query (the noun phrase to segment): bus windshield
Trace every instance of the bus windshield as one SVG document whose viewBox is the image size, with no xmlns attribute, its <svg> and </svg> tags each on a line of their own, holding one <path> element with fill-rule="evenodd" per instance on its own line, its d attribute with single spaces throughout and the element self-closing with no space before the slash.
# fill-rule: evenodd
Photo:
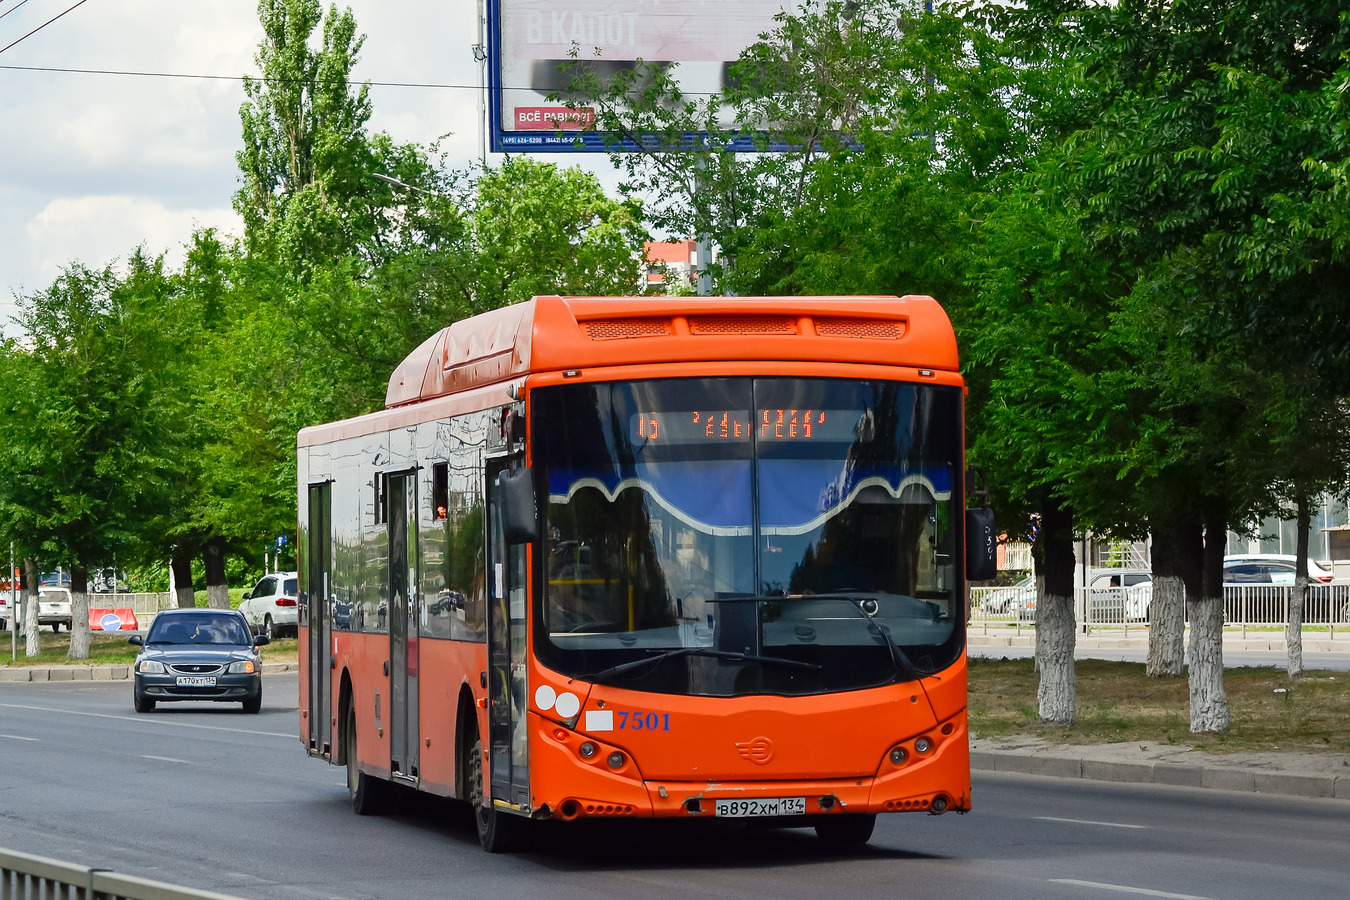
<svg viewBox="0 0 1350 900">
<path fill-rule="evenodd" d="M 660 692 L 728 696 L 761 693 L 795 695 L 875 687 L 939 671 L 954 661 L 962 650 L 958 474 L 962 470 L 960 389 L 889 381 L 769 378 L 701 378 L 570 385 L 536 390 L 533 396 L 536 471 L 546 491 L 541 597 L 535 613 L 535 648 L 541 662 L 567 675 Z"/>
</svg>

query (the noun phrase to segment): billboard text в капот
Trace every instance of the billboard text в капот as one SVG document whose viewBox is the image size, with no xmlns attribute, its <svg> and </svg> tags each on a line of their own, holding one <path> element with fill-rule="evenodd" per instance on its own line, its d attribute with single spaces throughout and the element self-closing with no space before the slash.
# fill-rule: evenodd
<svg viewBox="0 0 1350 900">
<path fill-rule="evenodd" d="M 557 68 L 575 58 L 587 62 L 603 76 L 630 66 L 636 60 L 665 65 L 679 63 L 676 75 L 683 91 L 692 95 L 719 92 L 726 88 L 728 67 L 742 51 L 773 27 L 773 17 L 786 7 L 795 9 L 798 4 L 777 0 L 556 0 L 497 0 L 500 19 L 499 82 L 501 90 L 500 121 L 494 123 L 508 145 L 511 132 L 536 131 L 527 143 L 538 145 L 544 138 L 538 131 L 583 130 L 594 124 L 593 110 L 565 116 L 561 107 L 547 102 L 548 94 L 565 89 L 571 79 Z"/>
</svg>

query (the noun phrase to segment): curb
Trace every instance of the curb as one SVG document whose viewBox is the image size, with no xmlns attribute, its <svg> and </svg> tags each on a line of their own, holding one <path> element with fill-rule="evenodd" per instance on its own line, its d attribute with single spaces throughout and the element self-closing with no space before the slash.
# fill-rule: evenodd
<svg viewBox="0 0 1350 900">
<path fill-rule="evenodd" d="M 88 665 L 70 665 L 15 667 L 0 667 L 0 683 L 68 682 L 85 681 L 106 681 L 127 680 L 131 679 L 131 666 L 127 664 Z M 273 674 L 298 670 L 298 663 L 275 663 L 263 663 L 261 674 Z"/>
<path fill-rule="evenodd" d="M 1091 759 L 1079 756 L 1047 754 L 1040 750 L 971 750 L 972 770 L 1125 783 L 1150 784 L 1323 799 L 1350 800 L 1350 775 L 1337 776 L 1258 770 L 1235 767 L 1190 765 L 1162 762 L 1121 762 Z"/>
</svg>

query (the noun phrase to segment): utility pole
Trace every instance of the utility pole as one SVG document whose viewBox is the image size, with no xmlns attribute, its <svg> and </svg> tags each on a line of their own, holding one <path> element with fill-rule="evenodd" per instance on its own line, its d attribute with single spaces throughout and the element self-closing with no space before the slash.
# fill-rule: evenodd
<svg viewBox="0 0 1350 900">
<path fill-rule="evenodd" d="M 17 661 L 17 637 L 19 620 L 17 606 L 16 575 L 14 551 L 14 543 L 11 539 L 10 548 L 10 559 L 9 564 L 11 596 L 9 605 L 10 613 L 10 624 L 12 651 L 12 661 Z"/>
</svg>

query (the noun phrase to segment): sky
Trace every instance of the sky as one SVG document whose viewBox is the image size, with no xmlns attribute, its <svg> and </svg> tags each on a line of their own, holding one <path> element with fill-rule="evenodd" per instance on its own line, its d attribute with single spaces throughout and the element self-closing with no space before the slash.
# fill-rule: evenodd
<svg viewBox="0 0 1350 900">
<path fill-rule="evenodd" d="M 0 321 L 11 335 L 15 295 L 28 295 L 47 287 L 73 259 L 93 268 L 124 258 L 139 244 L 177 264 L 194 227 L 211 226 L 238 233 L 242 225 L 230 205 L 239 182 L 235 155 L 241 146 L 238 110 L 245 98 L 240 81 L 32 71 L 35 67 L 223 76 L 257 75 L 254 55 L 262 34 L 253 0 L 0 0 L 0 49 L 64 12 L 71 11 L 0 54 Z M 358 80 L 459 85 L 450 88 L 372 87 L 371 132 L 386 131 L 398 142 L 429 143 L 441 137 L 448 164 L 459 167 L 479 158 L 478 68 L 472 48 L 477 39 L 477 0 L 347 0 L 366 39 L 354 74 Z M 552 159 L 603 173 L 610 165 L 599 155 Z"/>
</svg>

